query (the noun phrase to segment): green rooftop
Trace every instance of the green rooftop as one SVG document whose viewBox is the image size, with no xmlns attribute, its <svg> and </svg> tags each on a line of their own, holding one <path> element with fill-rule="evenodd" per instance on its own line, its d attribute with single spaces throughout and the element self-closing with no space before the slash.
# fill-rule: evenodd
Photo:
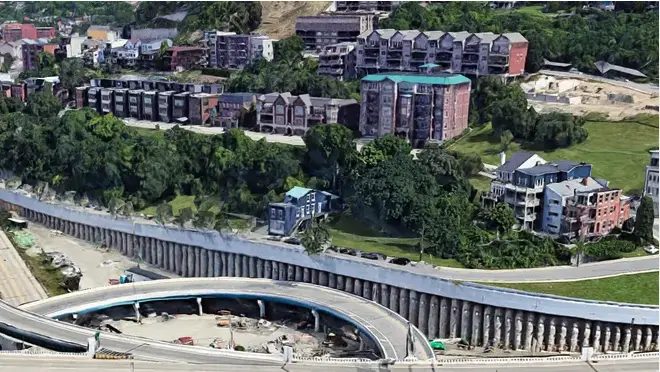
<svg viewBox="0 0 660 372">
<path fill-rule="evenodd" d="M 404 82 L 413 83 L 439 85 L 453 85 L 465 83 L 470 83 L 470 80 L 464 76 L 459 74 L 445 75 L 412 74 L 372 74 L 362 78 L 362 81 L 379 82 L 388 79 L 398 83 Z"/>
</svg>

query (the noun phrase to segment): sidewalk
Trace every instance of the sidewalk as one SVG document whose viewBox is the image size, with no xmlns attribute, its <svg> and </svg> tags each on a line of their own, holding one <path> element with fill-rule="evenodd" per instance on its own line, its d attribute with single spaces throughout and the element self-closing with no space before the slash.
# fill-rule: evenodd
<svg viewBox="0 0 660 372">
<path fill-rule="evenodd" d="M 24 303 L 43 299 L 49 297 L 41 285 L 32 274 L 27 266 L 9 240 L 4 231 L 0 231 L 0 298 L 13 306 L 17 306 Z"/>
</svg>

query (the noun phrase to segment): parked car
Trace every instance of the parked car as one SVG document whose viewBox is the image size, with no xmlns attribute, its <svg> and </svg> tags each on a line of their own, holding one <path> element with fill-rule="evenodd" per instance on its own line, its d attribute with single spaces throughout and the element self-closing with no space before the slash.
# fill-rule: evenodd
<svg viewBox="0 0 660 372">
<path fill-rule="evenodd" d="M 364 253 L 360 256 L 363 258 L 369 259 L 372 260 L 377 260 L 381 259 L 381 256 L 376 253 Z"/>
<path fill-rule="evenodd" d="M 296 245 L 300 245 L 301 243 L 299 239 L 295 237 L 289 237 L 283 240 L 283 241 L 288 244 Z"/>
<path fill-rule="evenodd" d="M 650 254 L 657 254 L 660 250 L 653 245 L 651 245 L 649 246 L 644 248 L 644 252 L 645 251 Z"/>
<path fill-rule="evenodd" d="M 346 254 L 353 256 L 357 256 L 358 254 L 358 252 L 356 250 L 344 248 L 340 248 L 339 251 L 339 253 Z"/>
<path fill-rule="evenodd" d="M 408 265 L 411 261 L 410 259 L 404 258 L 394 258 L 389 261 L 389 262 L 394 264 L 404 266 Z"/>
</svg>

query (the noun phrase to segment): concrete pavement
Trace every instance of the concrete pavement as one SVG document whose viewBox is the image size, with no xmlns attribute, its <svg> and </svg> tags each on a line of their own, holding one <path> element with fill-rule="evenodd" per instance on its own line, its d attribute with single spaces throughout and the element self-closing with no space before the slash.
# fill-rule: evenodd
<svg viewBox="0 0 660 372">
<path fill-rule="evenodd" d="M 604 83 L 627 88 L 648 94 L 658 94 L 659 90 L 659 87 L 654 85 L 637 83 L 630 81 L 609 79 L 604 77 L 581 73 L 576 73 L 559 71 L 549 70 L 541 70 L 537 73 L 553 76 L 569 78 L 586 79 L 598 81 Z"/>
<path fill-rule="evenodd" d="M 95 360 L 82 357 L 28 355 L 22 356 L 11 354 L 0 354 L 0 363 L 3 372 L 40 372 L 45 371 L 54 372 L 89 371 L 96 370 L 114 372 L 177 372 L 181 371 L 212 372 L 303 372 L 311 371 L 326 372 L 351 372 L 426 371 L 481 372 L 526 372 L 532 370 L 539 372 L 658 372 L 658 361 L 654 359 L 621 360 L 614 362 L 602 362 L 589 364 L 584 362 L 572 363 L 551 363 L 541 360 L 537 363 L 511 364 L 469 365 L 446 365 L 433 368 L 423 365 L 395 365 L 387 367 L 368 365 L 334 364 L 315 364 L 295 363 L 284 366 L 269 366 L 209 364 L 161 363 L 138 361 L 114 360 Z"/>
<path fill-rule="evenodd" d="M 4 231 L 0 231 L 0 298 L 12 305 L 17 306 L 24 303 L 43 299 L 47 297 L 46 292 L 41 285 L 36 279 L 9 240 Z"/>
</svg>

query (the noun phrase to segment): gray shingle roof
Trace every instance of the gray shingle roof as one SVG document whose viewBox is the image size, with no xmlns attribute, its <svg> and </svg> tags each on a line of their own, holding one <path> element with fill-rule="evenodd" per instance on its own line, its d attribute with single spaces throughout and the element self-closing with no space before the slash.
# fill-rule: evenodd
<svg viewBox="0 0 660 372">
<path fill-rule="evenodd" d="M 502 165 L 495 170 L 502 171 L 513 171 L 517 169 L 526 161 L 535 154 L 529 152 L 523 151 L 519 151 L 512 155 L 510 159 L 509 159 Z"/>
<path fill-rule="evenodd" d="M 552 164 L 542 164 L 530 168 L 518 169 L 517 171 L 528 175 L 532 175 L 535 176 L 558 172 L 559 170 L 557 166 Z"/>
<path fill-rule="evenodd" d="M 565 172 L 569 171 L 580 164 L 580 163 L 567 160 L 558 160 L 560 161 L 555 161 L 551 163 L 555 165 L 556 165 L 558 169 Z"/>
<path fill-rule="evenodd" d="M 604 186 L 596 180 L 589 176 L 586 180 L 586 186 L 584 183 L 586 179 L 577 179 L 569 180 L 557 183 L 548 184 L 547 187 L 549 189 L 561 196 L 569 197 L 574 195 L 576 191 L 577 192 L 591 192 L 599 190 L 605 191 L 609 189 Z"/>
<path fill-rule="evenodd" d="M 511 43 L 527 42 L 527 38 L 526 40 L 520 33 L 516 32 L 512 33 L 505 33 L 501 35 L 507 38 L 508 38 Z"/>
</svg>

